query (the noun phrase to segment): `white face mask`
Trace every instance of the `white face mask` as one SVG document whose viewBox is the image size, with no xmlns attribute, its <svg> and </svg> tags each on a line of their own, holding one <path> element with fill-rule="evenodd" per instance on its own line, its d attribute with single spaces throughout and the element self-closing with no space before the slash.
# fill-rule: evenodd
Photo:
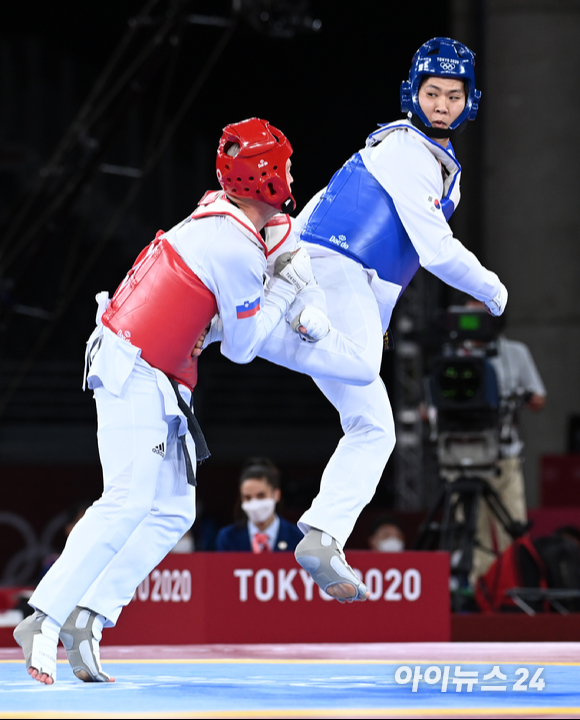
<svg viewBox="0 0 580 720">
<path fill-rule="evenodd" d="M 380 552 L 400 552 L 404 550 L 404 545 L 403 541 L 399 538 L 395 537 L 390 537 L 388 538 L 382 539 L 377 542 L 377 550 Z"/>
<path fill-rule="evenodd" d="M 253 523 L 262 523 L 269 519 L 273 515 L 276 503 L 275 498 L 265 498 L 261 499 L 255 499 L 242 503 L 241 507 Z"/>
</svg>

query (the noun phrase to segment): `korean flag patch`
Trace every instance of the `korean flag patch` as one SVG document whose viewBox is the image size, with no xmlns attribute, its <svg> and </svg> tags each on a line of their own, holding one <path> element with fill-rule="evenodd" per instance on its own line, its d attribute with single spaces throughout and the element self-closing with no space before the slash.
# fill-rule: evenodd
<svg viewBox="0 0 580 720">
<path fill-rule="evenodd" d="M 428 196 L 427 197 L 427 201 L 429 208 L 432 212 L 436 212 L 442 210 L 442 206 L 441 201 L 437 198 L 431 195 L 430 195 Z"/>
</svg>

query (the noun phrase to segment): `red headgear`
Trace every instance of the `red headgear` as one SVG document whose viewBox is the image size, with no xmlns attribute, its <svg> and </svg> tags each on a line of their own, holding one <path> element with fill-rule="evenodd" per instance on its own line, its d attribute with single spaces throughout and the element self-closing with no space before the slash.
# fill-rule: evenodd
<svg viewBox="0 0 580 720">
<path fill-rule="evenodd" d="M 233 196 L 249 197 L 263 202 L 285 212 L 294 211 L 296 204 L 286 178 L 286 167 L 288 158 L 292 155 L 292 147 L 284 135 L 265 120 L 255 118 L 251 118 L 241 122 L 229 125 L 224 128 L 217 152 L 216 167 L 218 179 L 224 191 Z M 228 149 L 234 144 L 239 144 L 240 150 L 234 157 L 227 154 Z"/>
</svg>

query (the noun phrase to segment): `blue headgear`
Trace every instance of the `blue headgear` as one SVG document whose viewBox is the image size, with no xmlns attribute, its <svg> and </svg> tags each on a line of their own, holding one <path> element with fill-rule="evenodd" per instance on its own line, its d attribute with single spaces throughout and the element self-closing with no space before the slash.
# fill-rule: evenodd
<svg viewBox="0 0 580 720">
<path fill-rule="evenodd" d="M 461 43 L 449 38 L 437 37 L 425 42 L 414 55 L 409 73 L 409 80 L 401 82 L 401 111 L 412 115 L 411 120 L 430 137 L 449 137 L 468 120 L 474 120 L 477 114 L 481 92 L 475 88 L 475 77 L 474 73 L 475 53 Z M 466 83 L 466 106 L 459 116 L 446 130 L 433 128 L 420 107 L 418 95 L 422 79 L 427 75 L 456 78 Z"/>
</svg>

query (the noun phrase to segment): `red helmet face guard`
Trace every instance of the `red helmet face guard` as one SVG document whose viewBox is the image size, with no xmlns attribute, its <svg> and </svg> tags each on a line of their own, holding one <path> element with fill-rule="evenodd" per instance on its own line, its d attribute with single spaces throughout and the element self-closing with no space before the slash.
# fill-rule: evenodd
<svg viewBox="0 0 580 720">
<path fill-rule="evenodd" d="M 225 126 L 217 151 L 216 170 L 218 179 L 225 192 L 233 196 L 253 198 L 285 212 L 294 211 L 296 204 L 287 181 L 286 163 L 292 154 L 292 147 L 284 135 L 266 121 L 256 118 Z M 234 158 L 226 153 L 234 144 L 240 145 L 240 149 Z"/>
</svg>

